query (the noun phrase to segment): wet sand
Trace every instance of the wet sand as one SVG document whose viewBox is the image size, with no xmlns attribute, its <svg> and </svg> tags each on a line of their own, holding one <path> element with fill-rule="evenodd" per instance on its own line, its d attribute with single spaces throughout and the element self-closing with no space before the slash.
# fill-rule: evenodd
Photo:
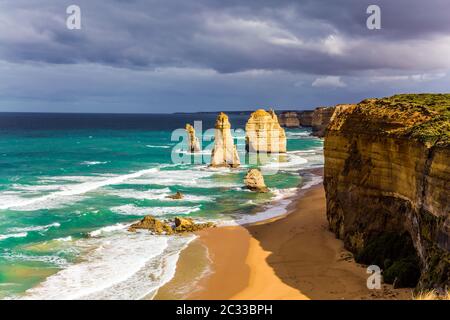
<svg viewBox="0 0 450 320">
<path fill-rule="evenodd" d="M 385 285 L 379 290 L 369 290 L 366 285 L 368 275 L 365 267 L 355 263 L 351 254 L 343 248 L 343 243 L 328 230 L 326 217 L 324 189 L 321 185 L 299 193 L 298 197 L 291 205 L 287 215 L 270 220 L 245 226 L 225 227 L 206 230 L 198 233 L 199 236 L 180 256 L 175 277 L 165 286 L 160 289 L 155 299 L 181 298 L 186 299 L 351 299 L 411 299 L 411 289 L 394 289 L 389 285 Z M 197 263 L 191 258 L 198 248 L 207 248 L 210 261 L 208 272 L 203 271 L 190 278 L 182 277 Z M 189 282 L 193 283 L 193 287 L 181 296 L 170 294 L 176 287 Z"/>
</svg>

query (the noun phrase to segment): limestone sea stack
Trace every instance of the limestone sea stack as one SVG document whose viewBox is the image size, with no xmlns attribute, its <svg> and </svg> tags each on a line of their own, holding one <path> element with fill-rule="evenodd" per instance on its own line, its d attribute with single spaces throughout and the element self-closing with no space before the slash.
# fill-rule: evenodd
<svg viewBox="0 0 450 320">
<path fill-rule="evenodd" d="M 238 153 L 235 145 L 234 144 L 234 140 L 231 134 L 231 125 L 229 121 L 228 117 L 225 113 L 221 112 L 218 116 L 216 120 L 215 129 L 215 138 L 214 147 L 212 151 L 211 160 L 211 167 L 237 167 L 240 165 L 240 161 Z"/>
<path fill-rule="evenodd" d="M 186 124 L 186 128 L 185 128 L 188 135 L 188 148 L 189 152 L 193 153 L 201 151 L 200 146 L 199 140 L 196 136 L 194 127 L 192 125 L 188 124 Z"/>
<path fill-rule="evenodd" d="M 244 181 L 246 188 L 252 191 L 261 192 L 263 193 L 268 192 L 268 188 L 265 184 L 264 178 L 260 170 L 255 168 L 253 168 L 248 171 L 244 179 Z"/>
<path fill-rule="evenodd" d="M 382 269 L 384 281 L 399 287 L 417 285 L 417 289 L 442 288 L 450 285 L 450 94 L 407 94 L 380 99 L 367 99 L 356 105 L 338 105 L 326 132 L 324 144 L 325 167 L 324 178 L 327 206 L 327 217 L 331 230 L 343 241 L 346 248 L 354 252 L 357 262 L 369 265 L 377 265 Z"/>
<path fill-rule="evenodd" d="M 268 112 L 262 109 L 260 109 L 252 113 L 246 125 L 246 148 L 248 152 L 265 153 L 286 153 L 286 137 L 284 129 L 280 125 L 277 117 L 273 109 Z"/>
</svg>

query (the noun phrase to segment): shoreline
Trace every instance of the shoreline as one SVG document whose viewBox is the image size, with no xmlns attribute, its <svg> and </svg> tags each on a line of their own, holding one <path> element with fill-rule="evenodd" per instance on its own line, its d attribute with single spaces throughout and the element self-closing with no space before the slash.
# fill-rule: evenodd
<svg viewBox="0 0 450 320">
<path fill-rule="evenodd" d="M 293 201 L 287 206 L 287 213 L 265 220 L 244 225 L 219 227 L 198 232 L 198 238 L 194 240 L 181 252 L 174 277 L 157 291 L 154 300 L 169 299 L 206 300 L 222 299 L 226 300 L 281 299 L 299 300 L 316 299 L 411 299 L 411 288 L 393 289 L 391 285 L 383 284 L 381 290 L 368 290 L 366 284 L 368 275 L 365 267 L 356 263 L 351 253 L 344 249 L 342 241 L 336 238 L 328 229 L 325 210 L 325 197 L 323 185 L 319 184 L 303 190 L 300 188 Z"/>
</svg>

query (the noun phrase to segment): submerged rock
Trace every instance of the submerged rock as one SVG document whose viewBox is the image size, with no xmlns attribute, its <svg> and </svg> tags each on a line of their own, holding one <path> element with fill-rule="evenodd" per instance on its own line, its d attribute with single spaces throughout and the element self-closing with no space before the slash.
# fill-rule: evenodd
<svg viewBox="0 0 450 320">
<path fill-rule="evenodd" d="M 221 112 L 218 116 L 216 121 L 215 128 L 215 140 L 214 147 L 212 151 L 211 160 L 211 167 L 238 167 L 240 164 L 240 160 L 231 133 L 231 125 L 229 121 L 228 117 L 225 113 Z"/>
<path fill-rule="evenodd" d="M 184 195 L 180 192 L 176 192 L 175 194 L 166 196 L 166 198 L 177 200 L 183 199 L 184 197 Z"/>
<path fill-rule="evenodd" d="M 250 169 L 247 173 L 244 179 L 245 186 L 250 190 L 258 192 L 268 192 L 268 189 L 266 185 L 265 186 L 264 178 L 260 170 L 258 169 Z"/>
<path fill-rule="evenodd" d="M 186 124 L 186 129 L 188 136 L 188 150 L 192 153 L 201 151 L 199 140 L 196 136 L 194 127 L 192 125 L 188 124 Z"/>
<path fill-rule="evenodd" d="M 170 224 L 164 222 L 157 219 L 150 215 L 145 217 L 140 221 L 131 225 L 127 231 L 134 232 L 138 229 L 144 229 L 148 230 L 153 233 L 158 234 L 172 234 L 173 230 Z"/>
<path fill-rule="evenodd" d="M 286 153 L 286 137 L 284 129 L 280 125 L 277 117 L 273 109 L 268 112 L 262 109 L 260 109 L 252 113 L 246 125 L 246 149 L 248 152 L 263 153 Z"/>
</svg>

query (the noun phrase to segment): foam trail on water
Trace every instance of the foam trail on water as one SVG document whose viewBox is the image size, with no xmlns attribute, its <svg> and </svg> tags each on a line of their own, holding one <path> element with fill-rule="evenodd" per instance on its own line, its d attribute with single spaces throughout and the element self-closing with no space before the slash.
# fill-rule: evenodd
<svg viewBox="0 0 450 320">
<path fill-rule="evenodd" d="M 21 232 L 19 233 L 12 234 L 8 234 L 2 235 L 0 233 L 0 241 L 10 238 L 19 238 L 26 237 L 28 235 L 27 232 Z"/>
<path fill-rule="evenodd" d="M 23 198 L 20 201 L 16 200 L 13 202 L 8 203 L 4 203 L 0 205 L 0 209 L 8 209 L 25 207 L 31 205 L 32 205 L 56 198 L 71 196 L 83 194 L 87 192 L 95 190 L 102 187 L 110 185 L 119 184 L 127 180 L 132 179 L 138 178 L 144 175 L 156 172 L 160 169 L 156 168 L 152 168 L 135 172 L 130 174 L 112 177 L 104 180 L 88 182 L 83 183 L 74 185 L 67 188 L 67 190 L 59 191 L 44 196 L 27 199 Z"/>
<path fill-rule="evenodd" d="M 200 206 L 188 207 L 173 207 L 175 206 L 167 207 L 139 207 L 129 204 L 120 206 L 111 208 L 111 212 L 112 211 L 118 214 L 124 215 L 139 216 L 145 216 L 150 214 L 155 216 L 159 216 L 169 214 L 187 214 L 201 210 Z"/>
</svg>

